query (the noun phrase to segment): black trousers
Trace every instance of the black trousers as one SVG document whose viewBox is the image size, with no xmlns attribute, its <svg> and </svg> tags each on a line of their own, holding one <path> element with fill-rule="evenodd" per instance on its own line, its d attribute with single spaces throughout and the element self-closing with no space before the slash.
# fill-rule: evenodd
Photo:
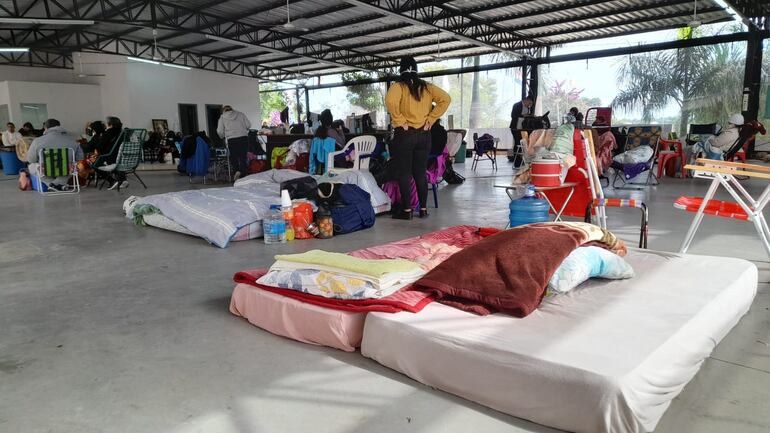
<svg viewBox="0 0 770 433">
<path fill-rule="evenodd" d="M 429 151 L 431 144 L 431 133 L 422 129 L 413 129 L 405 130 L 397 128 L 394 134 L 394 138 L 390 148 L 390 153 L 392 157 L 400 192 L 402 209 L 407 210 L 411 208 L 411 185 L 410 180 L 414 179 L 416 186 L 420 208 L 426 208 L 428 189 L 426 172 Z"/>
<path fill-rule="evenodd" d="M 246 136 L 241 137 L 229 138 L 227 142 L 229 149 L 231 169 L 233 173 L 239 172 L 243 175 L 247 175 L 249 173 L 247 157 L 248 145 L 248 137 Z"/>
<path fill-rule="evenodd" d="M 514 167 L 518 167 L 522 164 L 521 151 L 521 142 L 522 136 L 520 131 L 515 129 L 511 128 L 511 130 L 513 137 L 513 148 L 514 158 L 512 162 Z"/>
</svg>

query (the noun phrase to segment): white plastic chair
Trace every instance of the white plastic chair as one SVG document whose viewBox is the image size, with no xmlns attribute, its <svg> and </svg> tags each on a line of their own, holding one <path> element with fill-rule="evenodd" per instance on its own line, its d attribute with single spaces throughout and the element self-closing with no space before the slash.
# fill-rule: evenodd
<svg viewBox="0 0 770 433">
<path fill-rule="evenodd" d="M 327 159 L 326 170 L 327 174 L 333 175 L 352 170 L 368 170 L 370 157 L 375 148 L 377 140 L 375 136 L 367 135 L 363 135 L 349 140 L 342 150 L 335 152 L 329 153 Z M 353 144 L 355 155 L 352 168 L 341 168 L 333 167 L 334 163 L 334 156 L 343 154 Z"/>
</svg>

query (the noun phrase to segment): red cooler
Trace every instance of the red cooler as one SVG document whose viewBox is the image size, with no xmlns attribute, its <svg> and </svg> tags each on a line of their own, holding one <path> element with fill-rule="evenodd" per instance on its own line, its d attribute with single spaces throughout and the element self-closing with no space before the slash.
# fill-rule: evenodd
<svg viewBox="0 0 770 433">
<path fill-rule="evenodd" d="M 561 174 L 561 164 L 560 160 L 552 159 L 536 159 L 531 164 L 531 180 L 532 184 L 538 187 L 556 187 L 562 185 Z"/>
</svg>

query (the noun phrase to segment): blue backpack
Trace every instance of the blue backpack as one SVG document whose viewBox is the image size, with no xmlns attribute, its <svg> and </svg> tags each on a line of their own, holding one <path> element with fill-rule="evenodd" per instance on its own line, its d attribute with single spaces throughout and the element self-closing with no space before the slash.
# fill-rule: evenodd
<svg viewBox="0 0 770 433">
<path fill-rule="evenodd" d="M 365 191 L 356 185 L 350 184 L 338 185 L 339 190 L 337 199 L 331 209 L 331 211 L 335 234 L 344 234 L 372 227 L 375 223 L 375 213 L 371 203 L 370 194 Z"/>
</svg>

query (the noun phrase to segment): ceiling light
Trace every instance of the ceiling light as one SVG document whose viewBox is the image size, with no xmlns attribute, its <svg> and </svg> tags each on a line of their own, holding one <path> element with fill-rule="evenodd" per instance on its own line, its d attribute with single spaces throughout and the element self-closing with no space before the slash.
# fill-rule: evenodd
<svg viewBox="0 0 770 433">
<path fill-rule="evenodd" d="M 161 63 L 161 65 L 174 68 L 186 70 L 191 70 L 192 68 L 187 66 L 179 65 L 168 63 Z"/>
<path fill-rule="evenodd" d="M 12 47 L 0 47 L 0 52 L 28 52 L 30 48 Z"/>
<path fill-rule="evenodd" d="M 161 63 L 157 61 L 140 58 L 134 57 L 127 57 L 128 60 L 136 62 L 146 63 L 151 64 L 158 65 Z"/>
<path fill-rule="evenodd" d="M 23 24 L 46 25 L 92 25 L 96 22 L 93 20 L 80 20 L 58 19 L 21 18 L 8 18 L 4 17 L 0 19 L 0 23 L 7 24 Z"/>
</svg>

